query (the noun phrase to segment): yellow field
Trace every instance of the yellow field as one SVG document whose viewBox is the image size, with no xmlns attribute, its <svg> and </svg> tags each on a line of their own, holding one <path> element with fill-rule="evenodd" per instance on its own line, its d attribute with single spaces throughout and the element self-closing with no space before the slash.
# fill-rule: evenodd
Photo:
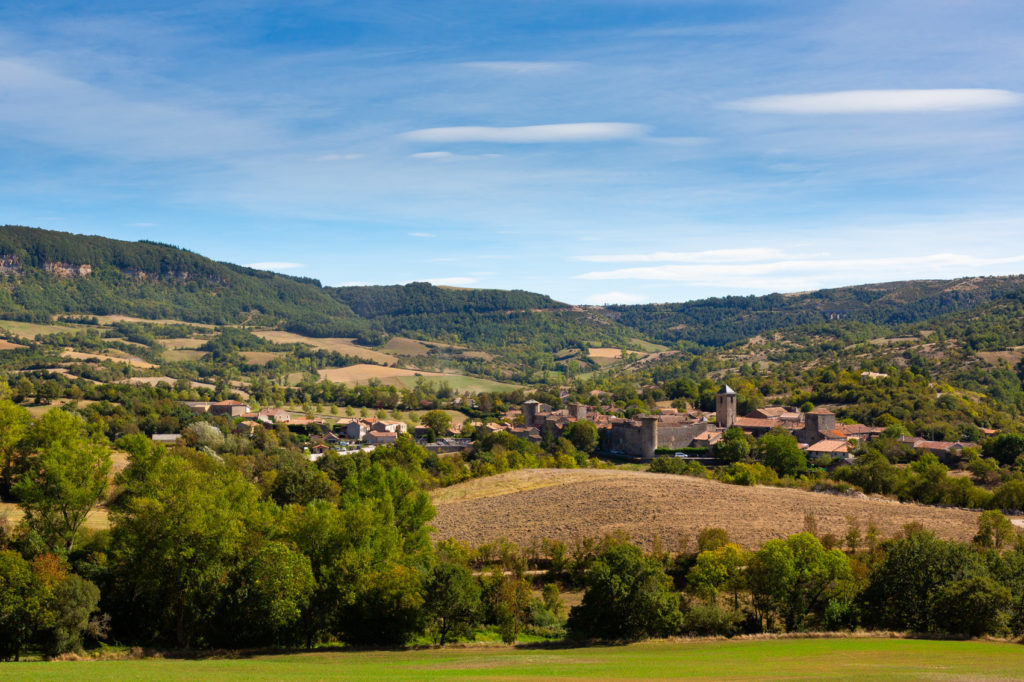
<svg viewBox="0 0 1024 682">
<path fill-rule="evenodd" d="M 159 343 L 168 349 L 180 350 L 183 349 L 196 349 L 207 343 L 208 339 L 202 338 L 170 338 L 166 339 L 158 339 Z"/>
<path fill-rule="evenodd" d="M 200 359 L 207 353 L 204 351 L 181 349 L 170 349 L 163 352 L 162 356 L 165 361 L 176 362 L 180 362 L 195 361 Z"/>
<path fill-rule="evenodd" d="M 319 349 L 341 353 L 388 364 L 392 364 L 396 361 L 393 356 L 360 346 L 355 344 L 353 338 L 314 338 L 283 331 L 273 330 L 269 331 L 257 331 L 253 334 L 276 343 L 303 343 Z"/>
<path fill-rule="evenodd" d="M 96 508 L 89 513 L 83 526 L 90 530 L 100 530 L 110 528 L 109 514 L 107 510 L 102 508 Z M 0 502 L 0 520 L 6 519 L 8 523 L 13 525 L 19 523 L 24 515 L 15 503 L 4 503 Z"/>
<path fill-rule="evenodd" d="M 337 383 L 365 383 L 372 378 L 378 379 L 385 383 L 390 379 L 398 377 L 410 377 L 418 375 L 429 377 L 443 377 L 441 373 L 419 371 L 388 366 L 387 367 L 365 364 L 358 364 L 347 367 L 324 369 L 318 370 L 321 378 Z"/>
<path fill-rule="evenodd" d="M 285 354 L 282 352 L 256 351 L 246 351 L 240 353 L 241 357 L 249 364 L 262 366 Z"/>
<path fill-rule="evenodd" d="M 66 357 L 75 360 L 84 360 L 95 359 L 100 361 L 107 360 L 127 363 L 137 368 L 152 369 L 158 366 L 132 356 L 113 350 L 106 354 L 81 352 L 69 350 L 64 350 L 61 354 L 62 357 Z"/>
</svg>

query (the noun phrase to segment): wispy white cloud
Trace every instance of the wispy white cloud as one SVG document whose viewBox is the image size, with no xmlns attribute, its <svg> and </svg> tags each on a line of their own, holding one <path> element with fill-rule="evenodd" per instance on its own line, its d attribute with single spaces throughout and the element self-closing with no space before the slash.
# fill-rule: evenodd
<svg viewBox="0 0 1024 682">
<path fill-rule="evenodd" d="M 494 72 L 514 74 L 547 74 L 568 71 L 577 65 L 573 62 L 555 61 L 470 61 L 460 63 L 460 66 Z"/>
<path fill-rule="evenodd" d="M 313 160 L 327 162 L 345 160 L 357 160 L 365 157 L 365 155 L 361 153 L 346 153 L 342 154 L 338 153 L 327 153 L 316 157 Z"/>
<path fill-rule="evenodd" d="M 155 224 L 151 222 L 136 222 L 131 224 L 132 227 L 138 227 L 142 228 L 151 227 L 155 226 Z"/>
<path fill-rule="evenodd" d="M 611 291 L 603 293 L 593 294 L 586 299 L 586 303 L 597 305 L 606 304 L 628 304 L 641 303 L 647 300 L 647 297 L 631 293 L 618 291 Z"/>
<path fill-rule="evenodd" d="M 648 127 L 639 124 L 615 122 L 591 122 L 508 127 L 476 126 L 443 127 L 414 130 L 404 133 L 401 137 L 410 141 L 440 143 L 483 142 L 514 144 L 525 144 L 571 142 L 590 142 L 640 138 L 646 134 Z"/>
<path fill-rule="evenodd" d="M 721 261 L 682 265 L 661 265 L 588 272 L 575 277 L 586 280 L 640 280 L 678 282 L 694 286 L 736 287 L 762 290 L 785 291 L 816 288 L 828 285 L 837 280 L 882 281 L 921 276 L 922 271 L 934 276 L 951 276 L 950 272 L 1024 263 L 1024 254 L 995 257 L 983 257 L 949 253 L 934 253 L 886 258 L 842 258 L 832 257 L 768 260 L 761 262 L 738 263 L 722 257 Z"/>
<path fill-rule="evenodd" d="M 423 152 L 410 154 L 409 157 L 415 159 L 441 161 L 453 161 L 479 159 L 494 158 L 500 157 L 500 154 L 487 154 L 469 155 L 457 154 L 447 151 L 439 150 L 435 151 Z"/>
<path fill-rule="evenodd" d="M 722 261 L 745 262 L 763 260 L 782 256 L 784 252 L 775 248 L 740 248 L 733 250 L 715 250 L 680 252 L 673 252 L 663 251 L 639 254 L 603 254 L 575 256 L 572 260 L 600 263 L 633 262 L 698 262 L 717 259 Z"/>
<path fill-rule="evenodd" d="M 431 233 L 423 232 L 411 232 L 408 236 L 419 238 L 433 238 L 437 235 Z"/>
<path fill-rule="evenodd" d="M 433 278 L 426 280 L 432 284 L 440 286 L 469 286 L 478 282 L 478 278 L 474 277 L 460 276 L 453 276 L 449 277 Z"/>
<path fill-rule="evenodd" d="M 257 262 L 246 264 L 245 267 L 264 270 L 285 270 L 305 267 L 305 264 L 292 262 L 286 262 L 271 261 L 267 262 Z"/>
<path fill-rule="evenodd" d="M 1016 92 L 999 89 L 895 89 L 891 90 L 854 90 L 818 93 L 777 95 L 737 100 L 727 104 L 728 108 L 764 113 L 797 114 L 852 114 L 960 111 L 1010 107 L 1024 105 L 1024 96 Z"/>
</svg>

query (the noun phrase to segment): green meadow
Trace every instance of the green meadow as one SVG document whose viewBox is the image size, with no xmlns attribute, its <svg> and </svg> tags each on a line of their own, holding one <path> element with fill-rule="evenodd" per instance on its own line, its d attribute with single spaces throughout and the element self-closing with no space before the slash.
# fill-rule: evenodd
<svg viewBox="0 0 1024 682">
<path fill-rule="evenodd" d="M 650 642 L 630 645 L 575 648 L 547 648 L 476 646 L 387 651 L 339 651 L 192 660 L 161 658 L 126 660 L 14 663 L 0 664 L 0 680 L 68 679 L 79 680 L 295 680 L 347 679 L 386 680 L 459 679 L 750 679 L 754 678 L 890 680 L 894 679 L 987 680 L 1024 679 L 1024 646 L 1002 642 L 853 638 L 825 639 L 723 640 L 689 642 Z"/>
</svg>

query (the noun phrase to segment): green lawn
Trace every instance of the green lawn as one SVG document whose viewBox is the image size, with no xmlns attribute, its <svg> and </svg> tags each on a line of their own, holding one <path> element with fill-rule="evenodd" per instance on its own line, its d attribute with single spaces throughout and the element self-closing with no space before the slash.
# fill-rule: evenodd
<svg viewBox="0 0 1024 682">
<path fill-rule="evenodd" d="M 244 679 L 250 682 L 261 680 L 356 679 L 378 680 L 461 679 L 643 679 L 694 678 L 879 679 L 1024 679 L 1024 646 L 1002 643 L 877 639 L 873 638 L 684 642 L 654 642 L 626 646 L 554 649 L 515 649 L 491 646 L 400 651 L 326 652 L 231 659 L 183 660 L 157 659 L 118 661 L 0 664 L 0 679 L 149 680 L 201 680 Z"/>
</svg>

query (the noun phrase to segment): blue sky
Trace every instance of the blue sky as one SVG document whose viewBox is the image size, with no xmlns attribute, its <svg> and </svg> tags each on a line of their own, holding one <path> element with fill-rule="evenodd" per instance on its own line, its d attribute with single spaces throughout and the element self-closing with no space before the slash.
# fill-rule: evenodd
<svg viewBox="0 0 1024 682">
<path fill-rule="evenodd" d="M 150 9 L 137 2 L 3 3 L 0 10 L 0 221 L 118 238 L 166 241 L 217 259 L 318 278 L 326 285 L 419 281 L 539 291 L 573 303 L 672 301 L 726 294 L 801 290 L 878 281 L 1024 272 L 1024 14 L 1015 0 L 758 1 L 696 0 L 513 2 L 211 2 Z"/>
</svg>

